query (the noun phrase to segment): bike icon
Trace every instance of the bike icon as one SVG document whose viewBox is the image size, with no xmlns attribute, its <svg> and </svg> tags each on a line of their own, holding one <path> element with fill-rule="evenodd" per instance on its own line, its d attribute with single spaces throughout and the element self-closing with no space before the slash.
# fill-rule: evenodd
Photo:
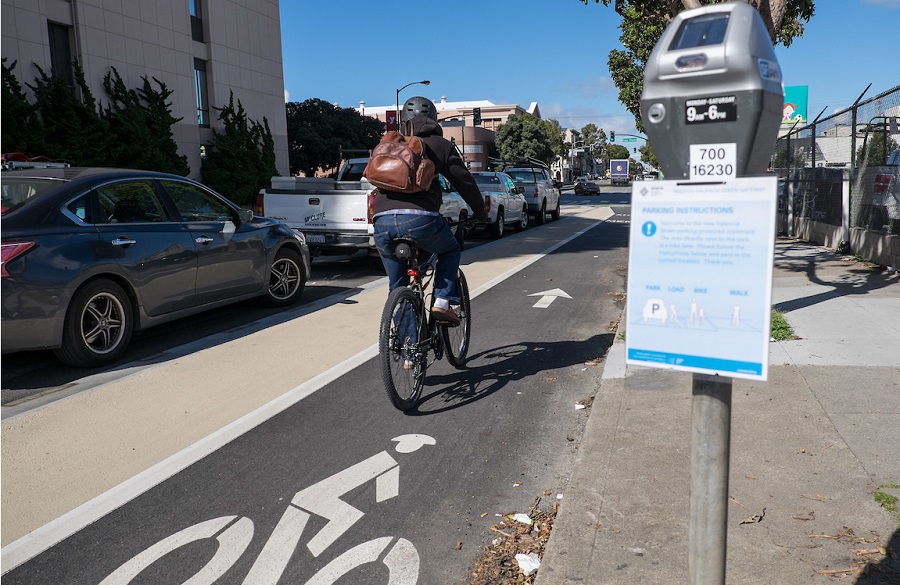
<svg viewBox="0 0 900 585">
<path fill-rule="evenodd" d="M 388 451 L 384 450 L 296 493 L 243 581 L 243 585 L 276 585 L 295 552 L 308 521 L 314 514 L 328 521 L 305 545 L 314 557 L 318 557 L 364 516 L 364 512 L 341 500 L 342 496 L 370 481 L 375 480 L 376 504 L 399 496 L 400 465 Z M 232 567 L 248 547 L 254 536 L 254 524 L 250 518 L 231 515 L 215 518 L 197 523 L 159 541 L 130 559 L 102 581 L 99 585 L 127 585 L 149 566 L 180 547 L 206 539 L 216 539 L 218 547 L 212 558 L 182 585 L 211 585 Z M 351 571 L 365 564 L 381 561 L 389 570 L 388 585 L 415 585 L 418 579 L 420 560 L 415 545 L 403 538 L 384 536 L 361 543 L 340 554 L 309 579 L 305 585 L 331 585 Z M 435 438 L 420 434 L 408 434 L 393 438 L 395 452 L 403 454 L 412 453 L 427 445 L 436 445 Z"/>
</svg>

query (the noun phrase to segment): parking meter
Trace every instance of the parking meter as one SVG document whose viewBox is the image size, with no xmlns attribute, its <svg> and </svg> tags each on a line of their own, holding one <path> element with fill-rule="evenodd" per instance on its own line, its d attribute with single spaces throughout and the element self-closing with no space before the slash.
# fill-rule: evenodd
<svg viewBox="0 0 900 585">
<path fill-rule="evenodd" d="M 783 94 L 781 74 L 770 37 L 758 11 L 743 1 L 709 6 L 681 12 L 669 24 L 651 54 L 645 68 L 641 107 L 644 128 L 667 179 L 710 179 L 761 174 L 766 172 L 782 118 Z M 728 157 L 734 168 L 727 168 L 727 163 L 716 166 L 716 157 L 725 151 L 713 151 L 713 159 L 704 161 L 691 156 L 691 145 L 710 145 L 734 144 L 737 151 Z"/>
</svg>

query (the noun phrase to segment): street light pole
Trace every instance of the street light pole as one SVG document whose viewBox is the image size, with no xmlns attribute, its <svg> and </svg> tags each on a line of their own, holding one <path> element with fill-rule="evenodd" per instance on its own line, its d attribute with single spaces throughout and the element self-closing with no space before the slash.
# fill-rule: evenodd
<svg viewBox="0 0 900 585">
<path fill-rule="evenodd" d="M 399 104 L 399 95 L 402 90 L 412 85 L 420 84 L 425 85 L 430 85 L 430 80 L 423 80 L 409 83 L 396 90 L 395 99 L 395 103 L 396 111 L 395 109 L 396 120 L 399 128 L 400 121 Z"/>
</svg>

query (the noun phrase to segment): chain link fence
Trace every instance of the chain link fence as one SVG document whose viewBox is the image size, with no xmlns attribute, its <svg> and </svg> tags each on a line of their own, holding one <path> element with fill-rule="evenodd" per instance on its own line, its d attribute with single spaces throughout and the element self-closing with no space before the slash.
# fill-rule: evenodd
<svg viewBox="0 0 900 585">
<path fill-rule="evenodd" d="M 789 235 L 820 235 L 807 239 L 830 245 L 829 239 L 836 239 L 837 248 L 853 248 L 853 240 L 869 241 L 878 236 L 900 236 L 900 155 L 896 154 L 900 137 L 898 122 L 900 115 L 900 85 L 873 97 L 856 103 L 849 108 L 801 127 L 794 128 L 778 139 L 772 161 L 772 168 L 780 178 L 779 205 L 781 231 Z M 863 230 L 867 234 L 851 234 L 850 230 Z"/>
</svg>

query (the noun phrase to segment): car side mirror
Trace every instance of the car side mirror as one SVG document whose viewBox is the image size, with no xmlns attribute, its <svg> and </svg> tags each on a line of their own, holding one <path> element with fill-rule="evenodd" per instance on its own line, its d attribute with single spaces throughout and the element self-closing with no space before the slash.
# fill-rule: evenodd
<svg viewBox="0 0 900 585">
<path fill-rule="evenodd" d="M 238 218 L 241 223 L 247 223 L 252 221 L 254 217 L 254 212 L 251 210 L 242 208 L 238 210 Z"/>
<path fill-rule="evenodd" d="M 522 194 L 526 193 L 525 192 L 525 187 L 523 186 L 517 186 L 515 189 L 517 193 Z"/>
</svg>

